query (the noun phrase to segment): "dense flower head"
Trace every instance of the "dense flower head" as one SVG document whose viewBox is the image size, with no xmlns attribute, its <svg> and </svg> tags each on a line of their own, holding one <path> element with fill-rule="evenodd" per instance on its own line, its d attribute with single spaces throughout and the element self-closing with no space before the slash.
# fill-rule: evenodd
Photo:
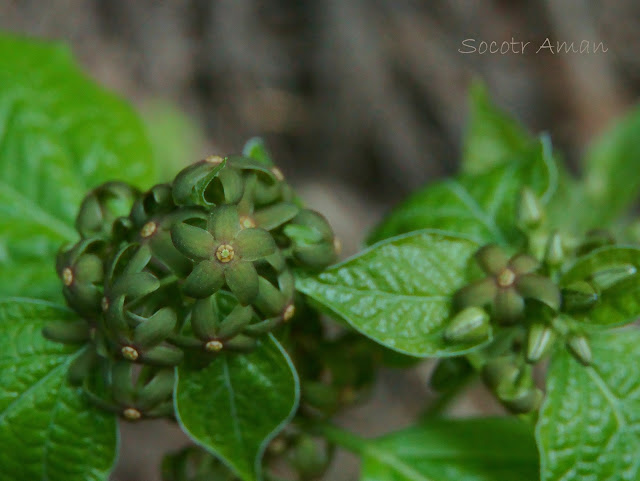
<svg viewBox="0 0 640 481">
<path fill-rule="evenodd" d="M 50 338 L 65 342 L 89 341 L 89 347 L 70 369 L 72 381 L 89 386 L 97 373 L 110 380 L 99 389 L 87 391 L 90 398 L 130 420 L 163 413 L 165 399 L 136 398 L 130 385 L 124 396 L 122 390 L 130 376 L 127 366 L 142 365 L 151 386 L 163 385 L 152 392 L 165 393 L 166 370 L 182 362 L 187 352 L 207 362 L 224 352 L 240 352 L 253 349 L 259 338 L 292 319 L 295 313 L 293 268 L 318 270 L 336 260 L 336 240 L 329 224 L 320 214 L 304 208 L 284 179 L 282 172 L 268 161 L 242 156 L 212 156 L 184 168 L 170 184 L 159 184 L 144 193 L 124 183 L 110 182 L 91 191 L 82 203 L 76 222 L 81 239 L 75 245 L 62 249 L 57 260 L 57 269 L 67 302 L 84 320 L 71 327 L 52 326 L 46 331 Z M 112 392 L 99 399 L 97 392 Z M 142 384 L 143 394 L 150 390 Z"/>
</svg>

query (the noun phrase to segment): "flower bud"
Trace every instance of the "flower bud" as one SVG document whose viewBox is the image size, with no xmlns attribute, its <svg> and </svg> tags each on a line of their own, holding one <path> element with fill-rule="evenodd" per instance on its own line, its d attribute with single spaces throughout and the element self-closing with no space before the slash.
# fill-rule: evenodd
<svg viewBox="0 0 640 481">
<path fill-rule="evenodd" d="M 594 306 L 598 301 L 599 295 L 595 288 L 590 283 L 583 281 L 578 281 L 562 289 L 562 306 L 564 311 L 571 312 L 582 311 L 587 310 Z"/>
<path fill-rule="evenodd" d="M 554 344 L 556 338 L 555 333 L 551 327 L 547 325 L 539 323 L 535 323 L 530 326 L 528 332 L 526 358 L 527 362 L 532 363 L 536 363 L 546 355 Z"/>
<path fill-rule="evenodd" d="M 540 389 L 533 387 L 524 387 L 511 394 L 500 399 L 503 405 L 513 414 L 525 414 L 537 410 L 539 407 L 543 398 L 543 394 Z"/>
<path fill-rule="evenodd" d="M 602 291 L 610 288 L 614 285 L 636 274 L 637 270 L 635 266 L 630 264 L 614 266 L 609 268 L 603 269 L 592 274 L 591 279 L 593 284 L 598 290 Z"/>
<path fill-rule="evenodd" d="M 476 307 L 468 307 L 454 316 L 444 330 L 444 338 L 447 343 L 464 343 L 466 344 L 479 343 L 488 339 L 490 335 L 489 315 L 482 308 Z"/>
<path fill-rule="evenodd" d="M 566 346 L 576 360 L 585 366 L 589 366 L 592 361 L 592 352 L 587 337 L 581 334 L 571 334 L 567 340 Z"/>
<path fill-rule="evenodd" d="M 526 229 L 532 229 L 538 226 L 542 220 L 543 214 L 542 207 L 536 195 L 530 188 L 526 187 L 521 191 L 517 217 L 519 225 Z"/>
<path fill-rule="evenodd" d="M 564 260 L 565 255 L 562 240 L 562 238 L 558 232 L 554 232 L 549 238 L 547 243 L 544 260 L 547 265 L 551 267 L 557 267 L 561 266 Z"/>
</svg>

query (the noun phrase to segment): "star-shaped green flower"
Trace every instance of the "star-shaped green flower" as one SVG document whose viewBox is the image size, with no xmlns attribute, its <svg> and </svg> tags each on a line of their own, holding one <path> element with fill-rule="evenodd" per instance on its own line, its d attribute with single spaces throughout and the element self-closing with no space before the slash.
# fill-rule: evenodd
<svg viewBox="0 0 640 481">
<path fill-rule="evenodd" d="M 172 239 L 177 249 L 192 260 L 196 261 L 196 265 L 185 281 L 183 288 L 187 295 L 197 298 L 205 298 L 215 293 L 226 284 L 242 305 L 248 305 L 257 297 L 259 289 L 259 278 L 254 262 L 272 254 L 277 250 L 274 239 L 266 230 L 258 228 L 241 228 L 237 207 L 231 205 L 222 205 L 214 209 L 207 221 L 205 229 L 182 222 L 175 225 L 172 230 Z"/>
<path fill-rule="evenodd" d="M 471 306 L 481 306 L 490 305 L 493 318 L 499 322 L 509 323 L 514 322 L 520 318 L 524 312 L 525 306 L 525 299 L 535 299 L 556 310 L 560 307 L 560 291 L 549 278 L 535 273 L 539 267 L 539 262 L 534 258 L 525 254 L 518 254 L 510 258 L 497 245 L 489 245 L 480 249 L 475 256 L 478 263 L 488 277 L 465 286 L 456 293 L 454 301 L 459 310 Z"/>
</svg>

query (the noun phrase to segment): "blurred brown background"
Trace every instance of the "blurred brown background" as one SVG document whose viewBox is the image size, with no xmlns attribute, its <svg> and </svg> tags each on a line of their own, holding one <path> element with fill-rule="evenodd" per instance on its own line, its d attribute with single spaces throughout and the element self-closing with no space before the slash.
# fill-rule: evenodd
<svg viewBox="0 0 640 481">
<path fill-rule="evenodd" d="M 170 101 L 200 124 L 205 139 L 194 154 L 239 152 L 246 138 L 263 135 L 278 162 L 309 204 L 326 214 L 343 240 L 346 253 L 355 253 L 367 229 L 394 203 L 425 182 L 454 171 L 459 156 L 467 112 L 467 88 L 475 76 L 485 80 L 496 102 L 521 120 L 532 132 L 547 131 L 575 169 L 588 141 L 637 100 L 640 89 L 640 3 L 634 0 L 602 1 L 575 0 L 531 1 L 270 0 L 82 1 L 1 1 L 0 29 L 67 41 L 87 70 L 102 83 L 130 98 L 145 113 L 158 98 Z M 365 434 L 375 434 L 409 422 L 431 396 L 425 382 L 427 366 L 402 375 L 385 373 L 370 407 L 347 414 L 344 421 Z M 126 428 L 119 480 L 153 480 L 158 445 L 180 445 L 183 437 L 157 424 L 131 436 Z M 500 42 L 513 40 L 532 43 L 523 54 L 460 54 L 464 39 Z M 549 51 L 535 52 L 547 37 L 554 41 L 603 43 L 606 53 L 552 55 Z M 467 412 L 496 410 L 481 392 L 456 409 Z M 356 479 L 354 463 L 340 463 L 326 479 Z M 370 414 L 383 407 L 389 418 L 384 424 Z M 148 457 L 141 463 L 129 453 L 134 450 Z M 196 160 L 187 156 L 173 159 L 177 164 Z"/>
</svg>

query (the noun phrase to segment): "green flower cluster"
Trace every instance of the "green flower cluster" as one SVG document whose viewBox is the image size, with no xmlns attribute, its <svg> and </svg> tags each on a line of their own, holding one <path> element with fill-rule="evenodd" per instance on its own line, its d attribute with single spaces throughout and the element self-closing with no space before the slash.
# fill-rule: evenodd
<svg viewBox="0 0 640 481">
<path fill-rule="evenodd" d="M 88 342 L 88 347 L 70 368 L 71 381 L 83 384 L 90 398 L 105 408 L 121 413 L 127 419 L 168 415 L 173 381 L 173 367 L 182 362 L 186 352 L 205 363 L 223 351 L 238 352 L 254 349 L 258 339 L 292 318 L 295 313 L 293 268 L 320 270 L 336 260 L 336 243 L 332 229 L 320 214 L 301 207 L 279 169 L 268 161 L 243 156 L 211 157 L 186 167 L 170 184 L 160 184 L 143 193 L 124 183 L 110 182 L 91 191 L 82 203 L 75 225 L 82 239 L 59 253 L 56 266 L 68 305 L 83 318 L 74 324 L 51 324 L 44 330 L 47 337 L 64 343 Z"/>
<path fill-rule="evenodd" d="M 480 278 L 457 291 L 452 302 L 455 312 L 443 334 L 446 343 L 472 343 L 485 346 L 454 362 L 448 360 L 441 362 L 432 379 L 435 386 L 447 384 L 452 372 L 467 373 L 471 366 L 479 370 L 486 384 L 506 408 L 515 413 L 528 413 L 538 408 L 543 396 L 533 379 L 533 366 L 547 355 L 561 340 L 573 356 L 584 365 L 591 364 L 591 352 L 586 332 L 577 320 L 575 314 L 583 314 L 598 304 L 602 291 L 630 274 L 623 267 L 603 269 L 595 272 L 585 279 L 565 285 L 561 282 L 562 272 L 579 258 L 603 246 L 613 244 L 614 240 L 607 232 L 591 231 L 581 240 L 546 232 L 541 227 L 542 209 L 530 191 L 525 190 L 522 195 L 518 222 L 528 240 L 522 250 L 510 256 L 503 247 L 493 244 L 482 246 L 475 255 L 475 263 L 481 273 Z"/>
</svg>

